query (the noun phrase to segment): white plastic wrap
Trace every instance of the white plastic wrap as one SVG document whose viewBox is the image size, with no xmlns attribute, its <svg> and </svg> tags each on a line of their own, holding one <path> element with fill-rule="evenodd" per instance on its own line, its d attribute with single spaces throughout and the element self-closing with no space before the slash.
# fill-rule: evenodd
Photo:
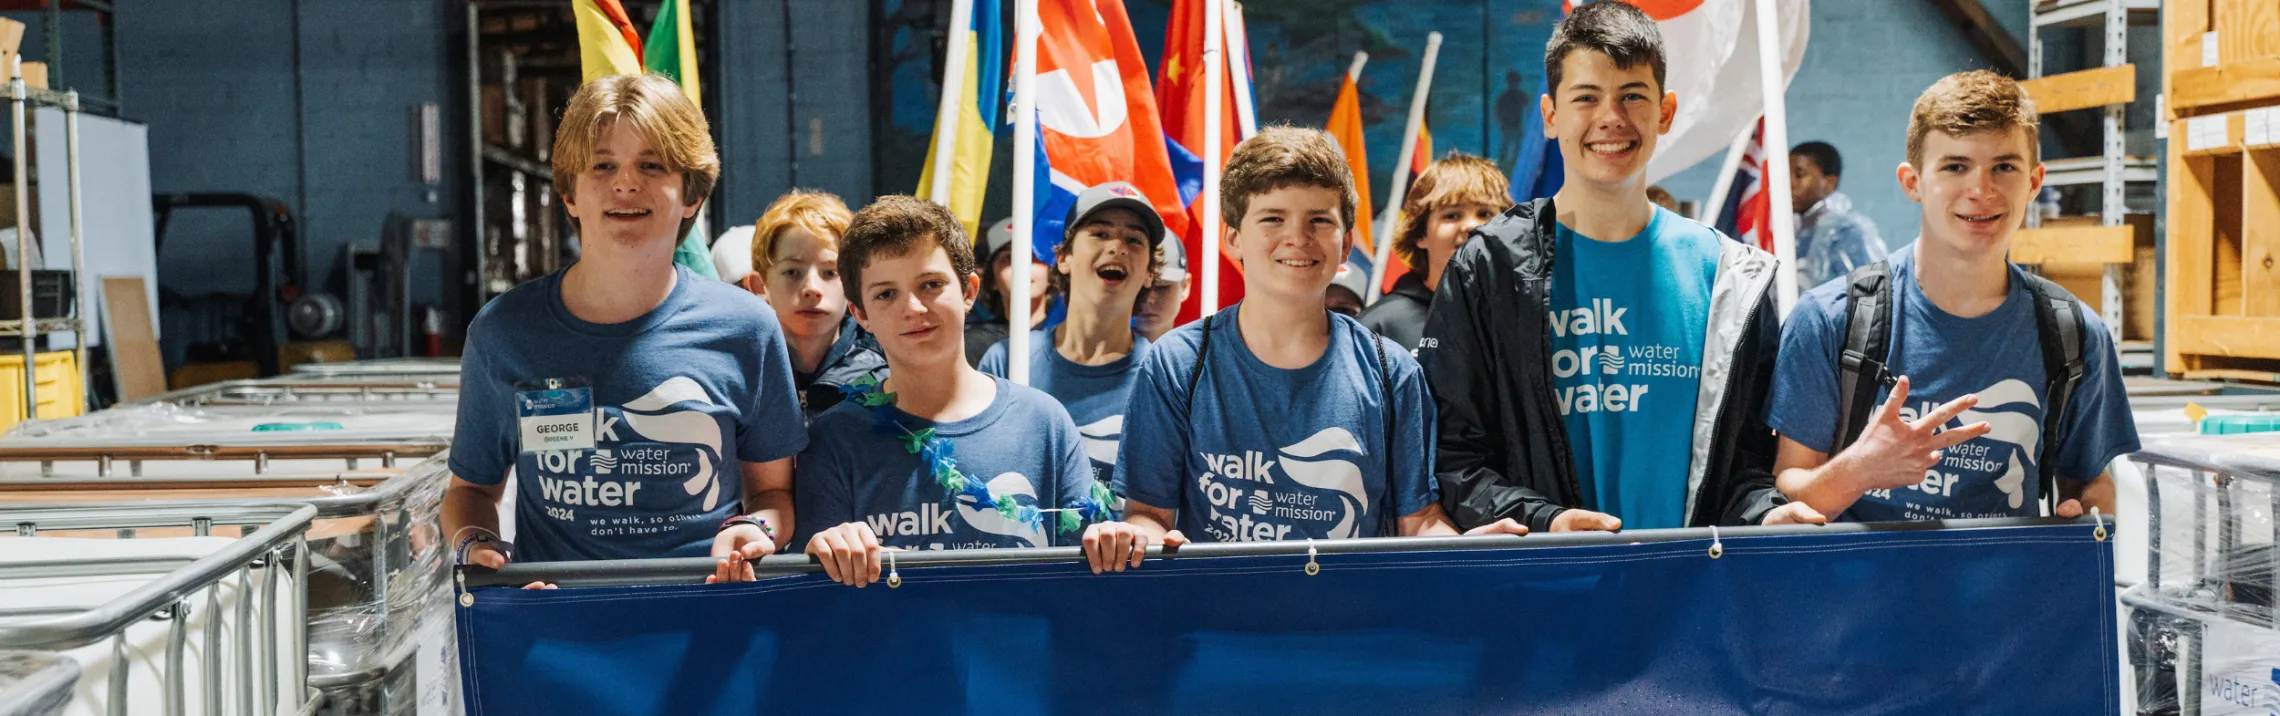
<svg viewBox="0 0 2280 716">
<path fill-rule="evenodd" d="M 23 422 L 0 438 L 0 448 L 27 447 L 231 445 L 259 444 L 310 445 L 413 440 L 449 440 L 456 422 L 456 401 L 405 409 L 387 409 L 358 405 L 310 405 L 247 407 L 186 406 L 168 403 L 126 405 L 71 418 Z"/>
<path fill-rule="evenodd" d="M 2123 593 L 2124 602 L 2131 605 L 2128 659 L 2135 673 L 2140 714 L 2250 714 L 2268 716 L 2280 708 L 2280 631 L 2274 630 L 2280 606 L 2274 599 L 2280 574 L 2280 521 L 2280 434 L 2178 437 L 2153 442 L 2145 452 L 2126 458 L 2127 468 L 2144 479 L 2146 512 L 2143 579 Z"/>
</svg>

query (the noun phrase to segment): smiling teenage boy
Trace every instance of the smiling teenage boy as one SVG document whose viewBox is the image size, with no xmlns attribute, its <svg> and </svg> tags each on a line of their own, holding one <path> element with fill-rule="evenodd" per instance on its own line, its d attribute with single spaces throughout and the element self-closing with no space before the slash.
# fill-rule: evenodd
<svg viewBox="0 0 2280 716">
<path fill-rule="evenodd" d="M 1219 188 L 1227 213 L 1221 239 L 1242 263 L 1245 300 L 1216 315 L 1172 330 L 1144 356 L 1132 396 L 1114 481 L 1117 495 L 1125 499 L 1124 520 L 1088 528 L 1082 543 L 1096 572 L 1137 567 L 1148 545 L 1200 541 L 1269 541 L 1457 533 L 1440 510 L 1432 474 L 1433 419 L 1431 398 L 1416 363 L 1399 346 L 1325 307 L 1325 294 L 1354 240 L 1350 227 L 1358 200 L 1350 172 L 1334 139 L 1320 130 L 1272 126 L 1236 147 Z M 1482 531 L 1523 533 L 1517 523 L 1503 522 Z"/>
<path fill-rule="evenodd" d="M 2043 182 L 2044 171 L 2037 154 L 2038 115 L 2016 81 L 1976 70 L 1942 78 L 1923 93 L 1913 107 L 1899 184 L 1922 209 L 1922 235 L 1912 246 L 1803 295 L 1785 327 L 1769 422 L 1780 434 L 1779 486 L 1789 497 L 1847 521 L 1890 521 L 2053 514 L 2074 518 L 2090 507 L 2114 510 L 2114 484 L 2104 468 L 2114 457 L 2140 448 L 2110 333 L 2095 313 L 2061 288 L 2006 261 L 2011 240 Z"/>
<path fill-rule="evenodd" d="M 1418 352 L 1441 410 L 1438 467 L 1445 508 L 1460 527 L 1513 518 L 1537 530 L 1607 530 L 1821 520 L 1801 506 L 1785 506 L 1772 484 L 1773 438 L 1760 419 L 1779 338 L 1771 256 L 1649 202 L 1645 172 L 1659 135 L 1670 128 L 1680 98 L 1666 92 L 1663 44 L 1652 19 L 1631 5 L 1608 1 L 1579 6 L 1555 28 L 1544 59 L 1552 93 L 1540 99 L 1541 114 L 1565 161 L 1564 187 L 1553 197 L 1518 205 L 1479 229 L 1452 257 L 1440 280 Z"/>
<path fill-rule="evenodd" d="M 1105 519 L 1106 488 L 1098 487 L 1069 413 L 1043 392 L 980 373 L 963 359 L 965 320 L 980 282 L 963 226 L 942 205 L 900 195 L 883 197 L 855 215 L 840 243 L 839 263 L 853 316 L 879 340 L 891 375 L 883 383 L 858 385 L 849 398 L 812 420 L 812 440 L 798 458 L 798 506 L 809 531 L 798 538 L 834 580 L 857 588 L 879 579 L 880 550 L 1040 547 L 1073 542 L 1085 522 Z"/>
<path fill-rule="evenodd" d="M 467 563 L 497 568 L 509 561 L 559 561 L 712 555 L 720 560 L 715 579 L 749 579 L 748 561 L 771 553 L 792 528 L 791 459 L 806 443 L 785 342 L 773 313 L 748 291 L 677 268 L 672 258 L 716 180 L 719 165 L 704 117 L 672 81 L 653 75 L 619 75 L 588 82 L 567 104 L 554 145 L 553 169 L 563 206 L 584 238 L 582 259 L 563 270 L 517 287 L 486 305 L 470 325 L 457 423 L 441 520 Z M 499 506 L 510 469 L 517 485 L 517 554 L 498 541 Z"/>
</svg>

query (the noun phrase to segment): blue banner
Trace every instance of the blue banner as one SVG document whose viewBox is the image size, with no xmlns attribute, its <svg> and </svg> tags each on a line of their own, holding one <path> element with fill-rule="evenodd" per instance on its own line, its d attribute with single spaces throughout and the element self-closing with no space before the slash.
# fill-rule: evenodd
<svg viewBox="0 0 2280 716">
<path fill-rule="evenodd" d="M 1307 554 L 1154 560 L 1132 573 L 1097 575 L 1070 563 L 900 568 L 901 585 L 851 589 L 810 574 L 739 585 L 472 590 L 473 605 L 457 611 L 469 714 L 1346 714 L 2119 714 L 2111 545 L 2081 524 L 1994 528 L 1724 536 L 1713 558 L 1710 539 L 1585 546 L 1318 555 L 1310 577 Z"/>
</svg>

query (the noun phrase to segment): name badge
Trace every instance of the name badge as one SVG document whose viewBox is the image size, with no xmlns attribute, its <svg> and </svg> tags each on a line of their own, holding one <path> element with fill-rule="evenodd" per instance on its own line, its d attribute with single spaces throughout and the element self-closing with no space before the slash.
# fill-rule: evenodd
<svg viewBox="0 0 2280 716">
<path fill-rule="evenodd" d="M 590 449 L 594 447 L 594 410 L 590 387 L 572 386 L 563 380 L 551 379 L 546 382 L 546 387 L 518 392 L 516 401 L 523 451 Z"/>
</svg>

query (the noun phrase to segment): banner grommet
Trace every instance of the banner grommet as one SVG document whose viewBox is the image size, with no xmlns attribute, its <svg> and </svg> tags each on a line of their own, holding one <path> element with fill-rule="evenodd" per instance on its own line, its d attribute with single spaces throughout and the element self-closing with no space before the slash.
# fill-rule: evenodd
<svg viewBox="0 0 2280 716">
<path fill-rule="evenodd" d="M 2093 532 L 2093 536 L 2097 541 L 2104 542 L 2109 538 L 2109 532 L 2104 523 L 2102 514 L 2100 508 L 2093 506 L 2090 512 L 2097 524 Z"/>
<path fill-rule="evenodd" d="M 902 581 L 896 568 L 894 555 L 896 551 L 890 550 L 883 550 L 888 562 L 888 574 L 886 580 L 887 585 L 890 589 L 897 588 L 901 585 Z"/>
<path fill-rule="evenodd" d="M 1310 538 L 1308 541 L 1308 561 L 1303 569 L 1308 576 L 1313 576 L 1318 575 L 1320 569 L 1317 559 L 1317 551 Z"/>
<path fill-rule="evenodd" d="M 1712 535 L 1712 542 L 1708 549 L 1708 556 L 1712 559 L 1718 559 L 1722 557 L 1723 553 L 1722 542 L 1719 535 L 1717 527 L 1713 525 L 1709 528 Z"/>
</svg>

